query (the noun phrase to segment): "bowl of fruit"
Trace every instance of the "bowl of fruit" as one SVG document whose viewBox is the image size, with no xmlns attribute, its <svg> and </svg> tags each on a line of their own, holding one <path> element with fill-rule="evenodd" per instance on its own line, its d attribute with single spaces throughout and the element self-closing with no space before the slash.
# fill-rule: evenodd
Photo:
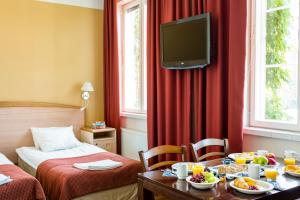
<svg viewBox="0 0 300 200">
<path fill-rule="evenodd" d="M 192 185 L 192 187 L 196 188 L 197 189 L 209 189 L 214 187 L 219 181 L 220 180 L 216 177 L 214 175 L 212 172 L 208 172 L 206 171 L 202 173 L 201 173 L 191 176 L 190 176 L 186 178 L 186 181 Z"/>
<path fill-rule="evenodd" d="M 266 168 L 271 168 L 278 167 L 280 164 L 276 161 L 275 154 L 271 153 L 268 153 L 264 156 L 255 156 L 252 162 L 254 164 L 259 164 L 261 167 Z"/>
</svg>

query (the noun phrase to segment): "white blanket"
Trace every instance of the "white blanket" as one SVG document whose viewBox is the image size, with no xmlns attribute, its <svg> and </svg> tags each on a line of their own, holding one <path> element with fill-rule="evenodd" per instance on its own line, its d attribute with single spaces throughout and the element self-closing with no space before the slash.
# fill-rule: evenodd
<svg viewBox="0 0 300 200">
<path fill-rule="evenodd" d="M 122 166 L 124 164 L 121 162 L 117 162 L 112 160 L 106 159 L 108 160 L 102 160 L 93 162 L 83 163 L 74 163 L 73 167 L 74 166 L 76 168 L 86 170 L 107 170 L 117 168 Z"/>
<path fill-rule="evenodd" d="M 6 176 L 2 174 L 0 174 L 0 186 L 10 182 L 13 180 L 8 176 Z"/>
<path fill-rule="evenodd" d="M 45 161 L 51 159 L 63 158 L 67 158 L 85 156 L 97 153 L 106 152 L 105 150 L 93 145 L 82 143 L 83 144 L 75 148 L 50 152 L 44 152 L 34 147 L 22 147 L 17 149 L 16 151 L 19 157 L 34 169 L 37 169 L 40 164 Z"/>
</svg>

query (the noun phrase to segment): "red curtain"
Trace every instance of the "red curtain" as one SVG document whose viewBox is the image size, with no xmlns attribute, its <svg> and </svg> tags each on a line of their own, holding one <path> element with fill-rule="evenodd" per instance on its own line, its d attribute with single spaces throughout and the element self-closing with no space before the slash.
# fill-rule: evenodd
<svg viewBox="0 0 300 200">
<path fill-rule="evenodd" d="M 242 151 L 242 130 L 243 108 L 243 94 L 245 65 L 246 33 L 246 1 L 236 0 L 152 0 L 148 0 L 147 20 L 148 36 L 147 40 L 148 106 L 147 114 L 148 124 L 148 142 L 149 148 L 160 145 L 169 144 L 180 145 L 198 141 L 205 138 L 229 138 L 230 150 L 234 152 Z M 203 13 L 204 12 L 211 12 L 211 21 L 212 63 L 204 69 L 182 70 L 167 70 L 160 67 L 160 28 L 159 24 L 182 18 Z"/>
<path fill-rule="evenodd" d="M 105 0 L 104 3 L 104 79 L 105 88 L 104 86 L 105 94 L 105 119 L 108 126 L 116 128 L 117 132 L 117 149 L 118 153 L 121 153 L 120 121 L 119 98 L 119 80 L 118 57 L 118 43 L 117 20 L 117 0 Z"/>
</svg>

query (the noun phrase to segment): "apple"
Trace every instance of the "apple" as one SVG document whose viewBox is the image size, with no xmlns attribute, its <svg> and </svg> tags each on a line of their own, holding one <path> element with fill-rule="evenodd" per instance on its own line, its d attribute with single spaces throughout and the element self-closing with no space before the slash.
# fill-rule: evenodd
<svg viewBox="0 0 300 200">
<path fill-rule="evenodd" d="M 276 165 L 276 160 L 274 158 L 268 157 L 267 156 L 268 161 L 268 165 Z"/>
<path fill-rule="evenodd" d="M 261 164 L 259 165 L 264 166 L 268 164 L 268 160 L 267 157 L 263 156 L 259 156 L 261 157 L 258 157 L 258 164 Z"/>
<path fill-rule="evenodd" d="M 265 155 L 267 158 L 271 158 L 275 159 L 275 154 L 273 153 L 268 153 Z"/>
</svg>

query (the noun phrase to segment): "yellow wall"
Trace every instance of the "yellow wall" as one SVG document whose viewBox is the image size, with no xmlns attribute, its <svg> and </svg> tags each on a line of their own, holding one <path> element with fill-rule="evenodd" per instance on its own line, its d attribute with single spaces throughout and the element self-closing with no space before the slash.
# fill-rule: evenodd
<svg viewBox="0 0 300 200">
<path fill-rule="evenodd" d="M 86 122 L 89 126 L 93 120 L 102 120 L 104 107 L 103 92 L 103 17 L 103 11 L 92 9 L 47 3 L 31 0 L 2 0 L 0 8 L 0 101 L 32 101 L 58 103 L 74 105 L 81 105 L 80 88 L 84 81 L 89 80 L 94 84 L 95 91 L 91 96 L 90 104 L 86 112 Z"/>
</svg>

